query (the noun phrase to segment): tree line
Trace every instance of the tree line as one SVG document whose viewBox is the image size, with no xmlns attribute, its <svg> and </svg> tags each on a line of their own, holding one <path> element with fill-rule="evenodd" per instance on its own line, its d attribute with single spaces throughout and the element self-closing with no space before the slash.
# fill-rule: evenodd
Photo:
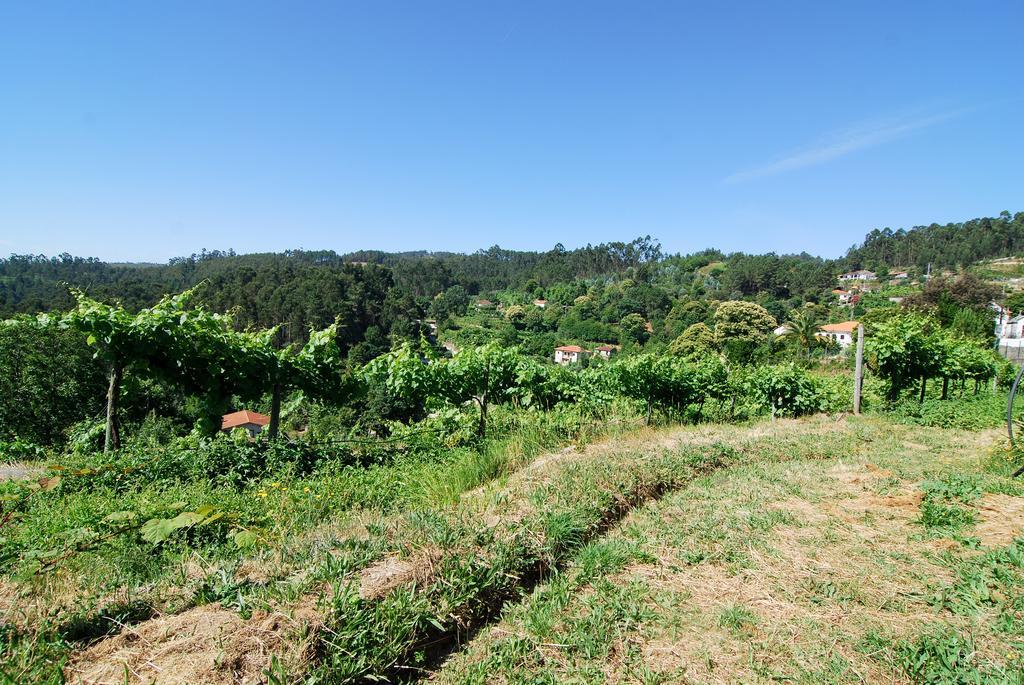
<svg viewBox="0 0 1024 685">
<path fill-rule="evenodd" d="M 845 260 L 851 268 L 866 268 L 875 269 L 885 266 L 913 266 L 923 271 L 930 265 L 934 268 L 950 268 L 966 266 L 981 260 L 1024 253 L 1024 211 L 1012 215 L 1006 210 L 995 217 L 978 218 L 959 223 L 935 224 L 895 230 L 888 228 L 871 230 L 860 245 L 852 247 L 848 252 Z"/>
</svg>

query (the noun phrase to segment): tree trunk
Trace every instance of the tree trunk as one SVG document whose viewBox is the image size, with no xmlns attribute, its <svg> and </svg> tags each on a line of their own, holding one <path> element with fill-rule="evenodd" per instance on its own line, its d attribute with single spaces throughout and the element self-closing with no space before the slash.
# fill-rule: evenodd
<svg viewBox="0 0 1024 685">
<path fill-rule="evenodd" d="M 120 448 L 120 440 L 117 413 L 121 383 L 123 374 L 123 369 L 120 362 L 115 362 L 110 366 L 109 377 L 109 383 L 107 397 L 107 407 L 104 449 L 105 454 Z"/>
<path fill-rule="evenodd" d="M 941 397 L 942 400 L 946 400 L 948 396 L 949 381 L 949 377 L 943 377 Z"/>
<path fill-rule="evenodd" d="M 478 429 L 478 434 L 481 438 L 485 437 L 486 432 L 487 414 L 487 410 L 489 383 L 490 361 L 488 360 L 484 373 L 483 391 L 478 401 L 480 405 L 480 423 Z"/>
<path fill-rule="evenodd" d="M 268 432 L 270 442 L 277 439 L 279 431 L 282 389 L 280 383 L 275 383 L 272 390 L 272 399 L 270 423 Z"/>
<path fill-rule="evenodd" d="M 979 394 L 981 381 L 979 381 L 981 380 L 976 378 L 975 381 L 974 390 L 973 394 L 976 396 Z"/>
<path fill-rule="evenodd" d="M 486 436 L 487 410 L 486 394 L 482 397 L 477 399 L 480 409 L 480 417 L 478 427 L 478 436 L 482 438 Z"/>
<path fill-rule="evenodd" d="M 919 403 L 923 403 L 925 397 L 926 391 L 927 377 L 923 376 L 921 378 L 919 399 Z"/>
</svg>

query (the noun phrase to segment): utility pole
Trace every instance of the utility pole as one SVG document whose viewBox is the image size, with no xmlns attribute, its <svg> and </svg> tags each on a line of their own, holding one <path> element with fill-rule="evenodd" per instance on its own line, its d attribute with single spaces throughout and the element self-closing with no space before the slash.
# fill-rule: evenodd
<svg viewBox="0 0 1024 685">
<path fill-rule="evenodd" d="M 853 410 L 855 415 L 859 415 L 861 406 L 861 395 L 863 372 L 864 331 L 864 324 L 858 324 L 857 333 L 858 333 L 855 368 Z"/>
</svg>

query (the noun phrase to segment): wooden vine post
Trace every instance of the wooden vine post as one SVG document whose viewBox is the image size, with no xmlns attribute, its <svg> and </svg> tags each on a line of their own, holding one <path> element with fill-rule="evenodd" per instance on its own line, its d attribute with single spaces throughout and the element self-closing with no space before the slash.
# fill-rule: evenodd
<svg viewBox="0 0 1024 685">
<path fill-rule="evenodd" d="M 858 335 L 856 351 L 855 371 L 854 380 L 854 391 L 853 410 L 855 415 L 859 415 L 861 408 L 861 399 L 863 375 L 864 333 L 864 328 L 863 324 L 858 324 L 857 331 Z"/>
<path fill-rule="evenodd" d="M 272 389 L 271 417 L 269 427 L 269 440 L 273 441 L 277 439 L 279 430 L 281 402 L 282 387 L 280 382 L 275 382 Z"/>
<path fill-rule="evenodd" d="M 109 375 L 109 383 L 107 397 L 104 454 L 120 448 L 120 440 L 117 414 L 123 371 L 123 366 L 120 361 L 114 361 L 111 365 Z"/>
</svg>

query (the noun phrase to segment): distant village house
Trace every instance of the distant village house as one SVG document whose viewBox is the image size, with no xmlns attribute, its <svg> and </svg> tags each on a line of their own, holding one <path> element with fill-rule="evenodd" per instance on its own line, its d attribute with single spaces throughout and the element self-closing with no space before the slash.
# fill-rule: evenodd
<svg viewBox="0 0 1024 685">
<path fill-rule="evenodd" d="M 612 355 L 616 353 L 618 349 L 618 347 L 614 345 L 602 345 L 594 348 L 594 354 L 605 359 L 610 359 Z"/>
<path fill-rule="evenodd" d="M 876 280 L 876 273 L 868 270 L 857 270 L 855 271 L 849 272 L 842 274 L 838 277 L 840 281 L 869 281 Z"/>
<path fill-rule="evenodd" d="M 255 437 L 262 431 L 263 427 L 270 423 L 270 417 L 262 414 L 245 410 L 239 411 L 223 415 L 222 422 L 221 431 L 229 432 L 237 428 L 243 428 L 249 433 L 251 437 Z"/>
<path fill-rule="evenodd" d="M 995 334 L 998 339 L 997 350 L 1004 358 L 1017 363 L 1024 362 L 1024 315 L 1013 316 L 1010 311 L 998 305 L 992 304 L 996 312 L 995 323 Z"/>
<path fill-rule="evenodd" d="M 535 306 L 542 309 L 546 307 L 547 301 L 544 299 L 535 299 L 533 302 L 534 306 Z"/>
<path fill-rule="evenodd" d="M 563 365 L 580 362 L 587 353 L 582 347 L 575 345 L 568 345 L 555 348 L 554 361 L 557 363 Z"/>
<path fill-rule="evenodd" d="M 853 341 L 853 335 L 858 326 L 858 321 L 847 321 L 842 323 L 827 324 L 820 327 L 818 337 L 824 340 L 828 340 L 837 344 L 843 349 L 851 345 Z"/>
<path fill-rule="evenodd" d="M 836 295 L 838 300 L 839 304 L 849 304 L 854 296 L 852 292 L 842 289 L 832 289 L 832 294 Z"/>
</svg>

